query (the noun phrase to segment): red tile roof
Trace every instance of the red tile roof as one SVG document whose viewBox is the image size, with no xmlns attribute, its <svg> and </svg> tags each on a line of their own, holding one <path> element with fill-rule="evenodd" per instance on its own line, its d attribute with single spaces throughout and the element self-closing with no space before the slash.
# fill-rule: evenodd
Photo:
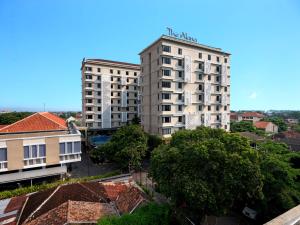
<svg viewBox="0 0 300 225">
<path fill-rule="evenodd" d="M 260 129 L 264 129 L 271 123 L 273 122 L 263 121 L 259 121 L 254 124 L 255 127 Z"/>
<path fill-rule="evenodd" d="M 44 131 L 65 130 L 69 129 L 68 128 L 65 120 L 53 114 L 46 112 L 39 112 L 41 113 L 36 113 L 16 122 L 10 125 L 8 125 L 2 128 L 0 128 L 0 133 L 14 133 L 25 132 Z"/>
<path fill-rule="evenodd" d="M 9 125 L 0 125 L 0 129 L 5 127 Z"/>
<path fill-rule="evenodd" d="M 256 117 L 263 118 L 264 116 L 265 115 L 255 112 L 246 112 L 241 115 L 244 117 Z"/>
</svg>

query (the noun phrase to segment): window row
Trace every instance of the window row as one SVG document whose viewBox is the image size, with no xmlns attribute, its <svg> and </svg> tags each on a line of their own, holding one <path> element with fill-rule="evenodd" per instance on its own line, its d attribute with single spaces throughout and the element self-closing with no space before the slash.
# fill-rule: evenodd
<svg viewBox="0 0 300 225">
<path fill-rule="evenodd" d="M 92 72 L 93 70 L 93 68 L 88 66 L 86 66 L 85 69 L 85 71 Z M 133 73 L 129 71 L 125 71 L 125 74 L 128 75 L 131 73 Z M 110 73 L 113 74 L 115 70 L 111 69 L 110 68 Z M 101 68 L 98 67 L 97 70 L 97 72 L 101 72 Z M 120 70 L 116 70 L 117 72 L 117 74 L 121 74 L 121 71 Z M 134 77 L 135 76 L 137 76 L 137 72 L 133 72 Z"/>
</svg>

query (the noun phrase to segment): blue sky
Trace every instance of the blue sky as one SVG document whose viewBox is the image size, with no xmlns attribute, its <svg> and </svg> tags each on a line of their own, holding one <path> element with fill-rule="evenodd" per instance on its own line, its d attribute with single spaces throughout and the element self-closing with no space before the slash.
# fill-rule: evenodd
<svg viewBox="0 0 300 225">
<path fill-rule="evenodd" d="M 138 53 L 146 46 L 166 32 L 166 27 L 171 27 L 177 31 L 185 31 L 196 38 L 201 43 L 221 48 L 232 53 L 231 96 L 231 109 L 258 109 L 262 110 L 275 109 L 287 109 L 300 110 L 300 0 L 253 0 L 249 1 L 235 0 L 220 1 L 184 0 L 131 0 L 124 1 L 78 0 L 1 0 L 0 8 L 0 108 L 8 108 L 31 109 L 41 111 L 45 102 L 47 110 L 81 110 L 81 82 L 80 69 L 82 57 L 100 58 L 139 63 Z"/>
</svg>

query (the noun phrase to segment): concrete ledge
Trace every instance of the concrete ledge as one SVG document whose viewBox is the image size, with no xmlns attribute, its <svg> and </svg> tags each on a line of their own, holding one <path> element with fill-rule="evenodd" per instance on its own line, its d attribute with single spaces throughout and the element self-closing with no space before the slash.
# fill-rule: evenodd
<svg viewBox="0 0 300 225">
<path fill-rule="evenodd" d="M 299 205 L 295 207 L 277 217 L 270 221 L 264 224 L 265 225 L 299 225 L 300 223 L 300 205 Z"/>
</svg>

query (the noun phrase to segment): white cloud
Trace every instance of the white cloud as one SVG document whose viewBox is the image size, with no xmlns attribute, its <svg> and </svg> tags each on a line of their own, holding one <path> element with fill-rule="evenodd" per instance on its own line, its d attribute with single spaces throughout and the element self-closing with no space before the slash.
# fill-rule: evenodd
<svg viewBox="0 0 300 225">
<path fill-rule="evenodd" d="M 258 95 L 257 94 L 254 90 L 249 96 L 250 99 L 256 99 Z"/>
</svg>

